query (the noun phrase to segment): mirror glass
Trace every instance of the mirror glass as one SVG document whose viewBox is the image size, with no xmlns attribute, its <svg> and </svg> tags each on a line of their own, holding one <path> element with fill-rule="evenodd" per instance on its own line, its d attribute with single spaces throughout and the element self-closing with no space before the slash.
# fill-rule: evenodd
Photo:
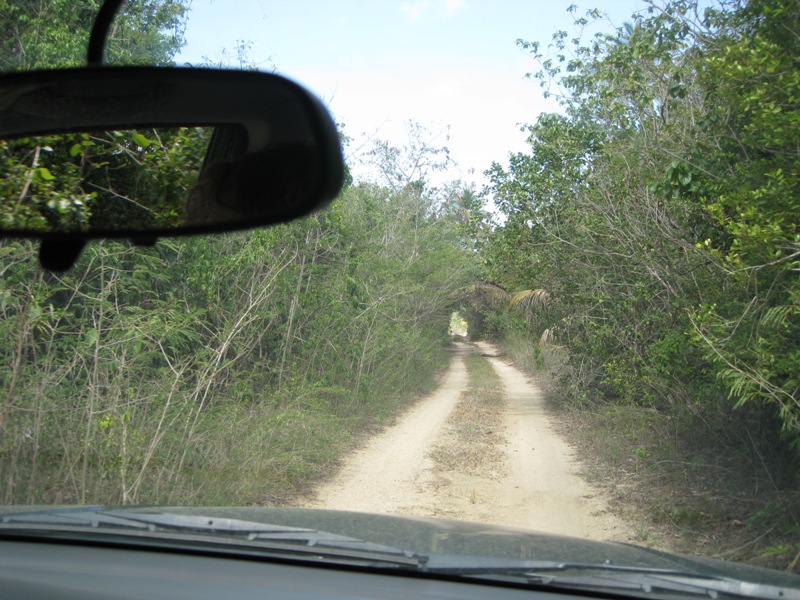
<svg viewBox="0 0 800 600">
<path fill-rule="evenodd" d="M 186 226 L 207 226 L 268 216 L 273 211 L 305 202 L 314 190 L 316 181 L 316 151 L 313 146 L 299 142 L 281 142 L 247 154 L 245 132 L 232 127 L 218 129 L 214 139 L 214 127 L 162 127 L 140 129 L 97 131 L 22 138 L 0 141 L 0 227 L 6 231 L 76 232 L 169 230 Z M 212 138 L 216 142 L 207 158 Z"/>
<path fill-rule="evenodd" d="M 273 74 L 195 69 L 105 68 L 97 69 L 71 69 L 0 75 L 0 232 L 14 235 L 124 237 L 167 235 L 180 230 L 191 231 L 250 227 L 290 220 L 327 205 L 341 188 L 343 166 L 336 128 L 323 105 L 297 84 Z"/>
</svg>

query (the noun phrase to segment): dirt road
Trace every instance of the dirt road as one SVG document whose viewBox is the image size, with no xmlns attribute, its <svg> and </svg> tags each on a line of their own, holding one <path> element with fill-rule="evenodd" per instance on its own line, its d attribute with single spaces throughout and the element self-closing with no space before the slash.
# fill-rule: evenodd
<svg viewBox="0 0 800 600">
<path fill-rule="evenodd" d="M 607 511 L 605 500 L 580 477 L 574 452 L 556 432 L 545 409 L 541 392 L 523 373 L 496 356 L 496 348 L 482 343 L 479 350 L 488 358 L 505 387 L 505 407 L 498 438 L 499 458 L 477 472 L 461 472 L 444 468 L 431 457 L 432 449 L 448 435 L 447 421 L 469 382 L 463 356 L 476 348 L 462 343 L 455 351 L 448 371 L 438 389 L 413 407 L 393 426 L 376 436 L 346 459 L 339 473 L 316 491 L 315 497 L 303 504 L 308 507 L 325 508 L 403 515 L 432 516 L 497 524 L 599 540 L 629 541 L 633 537 L 626 525 Z"/>
</svg>

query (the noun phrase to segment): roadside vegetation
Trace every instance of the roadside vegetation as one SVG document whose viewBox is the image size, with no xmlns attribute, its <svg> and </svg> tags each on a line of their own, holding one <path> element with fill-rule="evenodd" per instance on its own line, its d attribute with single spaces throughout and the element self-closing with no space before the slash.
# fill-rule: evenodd
<svg viewBox="0 0 800 600">
<path fill-rule="evenodd" d="M 488 194 L 501 214 L 503 223 L 481 238 L 488 278 L 473 290 L 479 309 L 469 319 L 472 334 L 500 339 L 520 366 L 550 373 L 551 400 L 567 415 L 572 437 L 603 464 L 598 473 L 657 524 L 670 525 L 669 543 L 678 540 L 682 549 L 797 568 L 800 530 L 800 212 L 800 63 L 800 6 L 789 0 L 724 1 L 702 10 L 692 1 L 657 2 L 610 34 L 590 34 L 601 13 L 575 14 L 575 32 L 557 32 L 549 44 L 519 40 L 541 68 L 530 76 L 561 101 L 562 113 L 542 115 L 528 127 L 530 151 L 512 155 L 506 165 L 494 164 Z"/>
<path fill-rule="evenodd" d="M 457 222 L 447 214 L 446 205 L 414 186 L 397 190 L 365 185 L 348 188 L 330 211 L 281 227 L 217 237 L 166 241 L 149 250 L 111 241 L 89 245 L 75 267 L 61 276 L 40 271 L 34 245 L 6 240 L 2 245 L 3 275 L 0 286 L 4 386 L 0 470 L 3 503 L 97 502 L 106 503 L 251 504 L 282 500 L 332 464 L 359 433 L 387 420 L 410 400 L 434 385 L 436 371 L 446 366 L 449 319 L 457 293 L 471 276 L 468 257 L 459 245 Z"/>
<path fill-rule="evenodd" d="M 464 286 L 476 278 L 476 262 L 464 240 L 459 186 L 435 189 L 425 183 L 431 172 L 446 166 L 446 150 L 429 144 L 424 129 L 410 124 L 410 147 L 399 149 L 378 140 L 368 156 L 381 180 L 353 185 L 351 178 L 331 210 L 275 228 L 206 238 L 162 240 L 152 249 L 108 241 L 89 244 L 74 268 L 61 275 L 40 270 L 34 244 L 6 239 L 0 242 L 0 361 L 3 393 L 0 404 L 0 503 L 151 503 L 237 505 L 286 503 L 309 483 L 322 477 L 360 436 L 379 426 L 432 386 L 448 358 L 448 320 Z M 33 139 L 0 144 L 4 191 L 1 217 L 34 229 L 44 220 L 65 227 L 102 226 L 103 208 L 126 199 L 98 196 L 92 182 L 116 189 L 136 182 L 135 197 L 167 219 L 182 218 L 173 208 L 193 184 L 203 155 L 203 133 L 188 128 L 168 138 L 141 131 L 115 137 Z M 88 2 L 83 12 L 59 2 L 15 4 L 0 41 L 0 67 L 11 70 L 82 64 L 85 40 L 97 7 Z M 181 44 L 188 3 L 182 0 L 131 1 L 117 23 L 109 53 L 109 62 L 168 64 Z M 112 213 L 130 225 L 138 205 L 126 203 L 134 214 Z"/>
</svg>

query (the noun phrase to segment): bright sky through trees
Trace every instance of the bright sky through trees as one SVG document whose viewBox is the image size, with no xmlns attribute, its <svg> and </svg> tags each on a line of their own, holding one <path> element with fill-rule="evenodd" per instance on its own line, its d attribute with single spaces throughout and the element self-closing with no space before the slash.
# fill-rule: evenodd
<svg viewBox="0 0 800 600">
<path fill-rule="evenodd" d="M 466 181 L 479 181 L 493 160 L 502 162 L 509 152 L 525 149 L 525 135 L 519 131 L 518 124 L 533 122 L 541 111 L 556 109 L 555 101 L 543 99 L 537 84 L 523 77 L 538 65 L 514 45 L 518 38 L 548 42 L 555 31 L 563 28 L 573 35 L 573 17 L 566 8 L 577 3 L 576 18 L 595 6 L 608 13 L 613 24 L 620 25 L 645 4 L 640 0 L 598 0 L 592 4 L 578 0 L 519 0 L 515 1 L 461 0 L 340 1 L 320 0 L 238 0 L 234 3 L 217 0 L 193 0 L 186 34 L 187 45 L 176 60 L 197 64 L 205 59 L 238 65 L 237 46 L 245 46 L 245 61 L 267 70 L 272 68 L 307 85 L 323 98 L 354 141 L 348 149 L 355 159 L 374 135 L 402 146 L 406 138 L 405 122 L 412 118 L 441 136 L 433 143 L 448 146 L 459 168 L 448 173 L 447 178 L 460 177 Z M 585 31 L 584 38 L 598 30 Z"/>
</svg>

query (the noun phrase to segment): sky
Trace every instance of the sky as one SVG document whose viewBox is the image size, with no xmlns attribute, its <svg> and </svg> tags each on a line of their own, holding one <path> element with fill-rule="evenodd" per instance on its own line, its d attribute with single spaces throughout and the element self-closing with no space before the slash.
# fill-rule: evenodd
<svg viewBox="0 0 800 600">
<path fill-rule="evenodd" d="M 568 6 L 577 4 L 576 17 L 596 7 L 607 13 L 610 19 L 583 34 L 584 40 L 601 28 L 610 31 L 646 5 L 640 0 L 597 0 L 591 4 L 580 0 L 229 0 L 193 0 L 186 32 L 186 44 L 176 61 L 196 65 L 208 62 L 238 67 L 237 47 L 245 46 L 245 64 L 276 71 L 306 86 L 321 98 L 352 140 L 345 151 L 357 179 L 375 175 L 363 162 L 373 140 L 386 140 L 397 147 L 408 144 L 408 120 L 417 121 L 429 131 L 432 145 L 447 146 L 456 165 L 436 178 L 443 180 L 460 179 L 479 188 L 486 181 L 482 174 L 495 161 L 505 165 L 509 153 L 527 149 L 521 125 L 534 122 L 541 112 L 559 110 L 553 99 L 545 99 L 536 81 L 524 78 L 526 73 L 537 70 L 537 63 L 515 45 L 518 39 L 548 43 L 556 30 L 567 30 L 571 38 L 576 32 Z"/>
</svg>

